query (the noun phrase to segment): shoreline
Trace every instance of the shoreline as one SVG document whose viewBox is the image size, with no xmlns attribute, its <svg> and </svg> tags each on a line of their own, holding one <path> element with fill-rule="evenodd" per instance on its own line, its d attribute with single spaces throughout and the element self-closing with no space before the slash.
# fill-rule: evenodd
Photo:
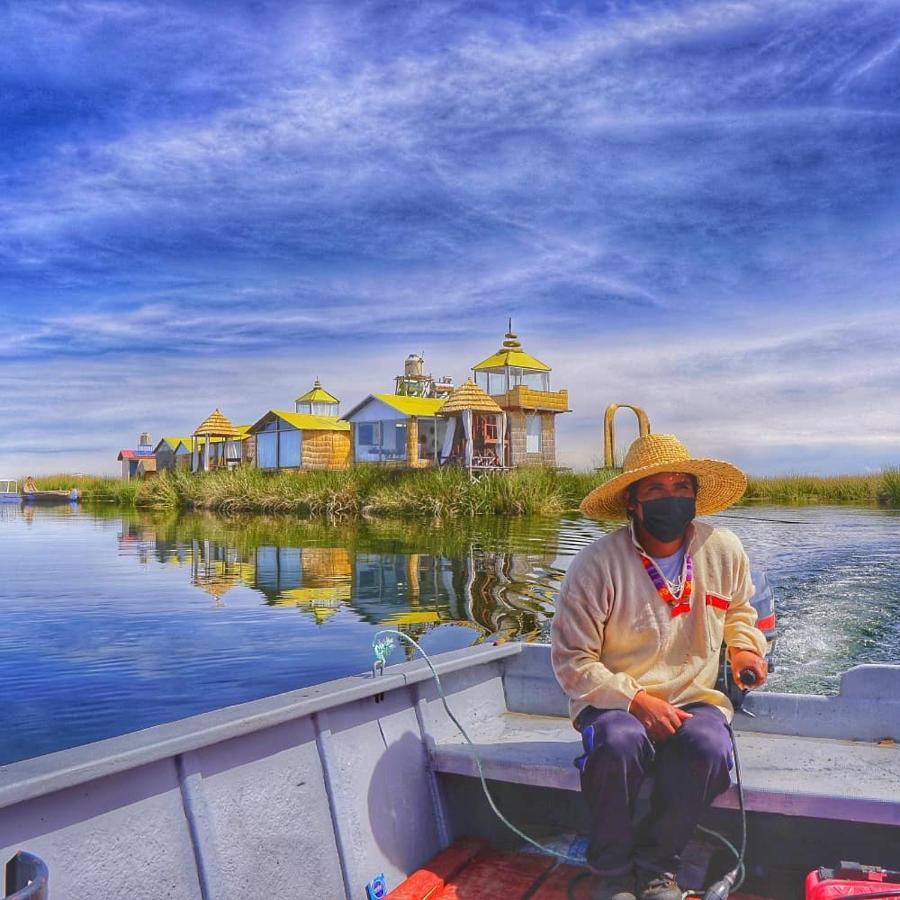
<svg viewBox="0 0 900 900">
<path fill-rule="evenodd" d="M 86 505 L 108 505 L 151 510 L 198 510 L 222 513 L 287 513 L 310 518 L 460 518 L 490 515 L 521 516 L 555 516 L 577 511 L 580 500 L 593 488 L 619 473 L 615 469 L 583 473 L 543 468 L 519 469 L 471 480 L 463 469 L 391 469 L 373 466 L 358 466 L 340 470 L 267 473 L 254 468 L 195 475 L 183 471 L 167 472 L 141 482 L 108 477 L 47 476 L 36 480 L 42 490 L 78 486 Z M 882 472 L 864 475 L 813 476 L 805 475 L 751 477 L 739 506 L 751 507 L 760 503 L 783 506 L 846 505 L 900 509 L 900 468 L 886 468 Z"/>
</svg>

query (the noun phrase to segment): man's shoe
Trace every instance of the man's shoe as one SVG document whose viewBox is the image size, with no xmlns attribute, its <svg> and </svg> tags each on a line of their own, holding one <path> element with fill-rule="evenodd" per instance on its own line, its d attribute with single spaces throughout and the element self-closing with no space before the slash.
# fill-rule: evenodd
<svg viewBox="0 0 900 900">
<path fill-rule="evenodd" d="M 630 875 L 607 876 L 593 875 L 590 882 L 590 900 L 636 900 L 634 878 Z"/>
<path fill-rule="evenodd" d="M 655 873 L 639 872 L 637 879 L 637 900 L 682 900 L 683 894 L 673 874 L 665 872 Z"/>
</svg>

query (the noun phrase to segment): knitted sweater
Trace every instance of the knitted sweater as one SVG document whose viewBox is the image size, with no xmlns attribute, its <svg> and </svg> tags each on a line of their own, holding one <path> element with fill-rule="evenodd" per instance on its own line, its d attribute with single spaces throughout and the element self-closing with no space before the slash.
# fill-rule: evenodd
<svg viewBox="0 0 900 900">
<path fill-rule="evenodd" d="M 755 626 L 757 615 L 749 600 L 753 593 L 748 558 L 734 533 L 696 521 L 689 529 L 688 550 L 693 558 L 693 591 L 690 611 L 673 618 L 669 607 L 658 594 L 632 542 L 631 527 L 620 528 L 581 550 L 568 568 L 552 622 L 551 655 L 555 676 L 569 698 L 569 711 L 573 721 L 585 707 L 627 709 L 634 695 L 641 689 L 678 707 L 700 701 L 718 706 L 729 720 L 734 712 L 726 695 L 714 689 L 721 645 L 766 653 L 766 638 Z"/>
</svg>

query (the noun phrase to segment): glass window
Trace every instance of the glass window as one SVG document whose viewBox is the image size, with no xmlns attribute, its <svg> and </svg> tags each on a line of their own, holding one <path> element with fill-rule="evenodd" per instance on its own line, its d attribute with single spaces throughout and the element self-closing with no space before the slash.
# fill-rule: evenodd
<svg viewBox="0 0 900 900">
<path fill-rule="evenodd" d="M 542 448 L 541 419 L 540 415 L 528 415 L 526 418 L 526 453 L 540 453 Z"/>
<path fill-rule="evenodd" d="M 537 372 L 527 372 L 522 374 L 521 383 L 525 386 L 535 390 L 544 391 L 549 391 L 549 377 L 547 373 Z"/>
<path fill-rule="evenodd" d="M 301 466 L 301 431 L 294 429 L 280 431 L 278 434 L 278 464 L 279 468 L 292 468 Z"/>
<path fill-rule="evenodd" d="M 379 437 L 380 423 L 376 422 L 366 422 L 357 424 L 357 436 L 358 444 L 377 446 L 380 442 Z"/>
<path fill-rule="evenodd" d="M 505 372 L 490 372 L 489 376 L 487 393 L 490 395 L 497 395 L 504 394 L 507 390 L 507 377 Z"/>
<path fill-rule="evenodd" d="M 478 386 L 487 391 L 488 385 L 488 373 L 480 370 L 475 372 L 475 382 Z"/>
<path fill-rule="evenodd" d="M 277 435 L 274 433 L 261 433 L 257 435 L 257 466 L 262 469 L 273 469 L 277 468 Z"/>
</svg>

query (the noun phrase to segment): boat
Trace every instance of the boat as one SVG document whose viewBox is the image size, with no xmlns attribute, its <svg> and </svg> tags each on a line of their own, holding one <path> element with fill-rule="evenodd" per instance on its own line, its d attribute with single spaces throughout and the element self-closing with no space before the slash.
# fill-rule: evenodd
<svg viewBox="0 0 900 900">
<path fill-rule="evenodd" d="M 21 503 L 21 496 L 18 490 L 18 481 L 10 479 L 0 479 L 0 503 Z"/>
<path fill-rule="evenodd" d="M 33 478 L 28 477 L 23 484 L 21 498 L 23 502 L 42 503 L 61 503 L 78 502 L 80 494 L 77 489 L 47 490 L 39 490 Z"/>
<path fill-rule="evenodd" d="M 48 864 L 51 897 L 197 898 L 362 898 L 396 890 L 410 874 L 463 837 L 485 840 L 505 851 L 521 845 L 489 808 L 477 777 L 476 749 L 498 807 L 522 830 L 540 840 L 579 830 L 583 813 L 574 761 L 582 746 L 566 715 L 566 700 L 553 676 L 548 646 L 510 642 L 475 646 L 433 657 L 449 704 L 475 745 L 470 747 L 447 716 L 428 666 L 421 658 L 0 767 L 0 843 L 6 858 L 23 849 Z M 736 720 L 749 829 L 746 891 L 777 900 L 802 896 L 803 873 L 848 860 L 900 869 L 900 665 L 861 665 L 843 674 L 837 696 L 751 692 Z M 718 798 L 704 823 L 739 841 L 738 795 L 734 787 Z"/>
</svg>

